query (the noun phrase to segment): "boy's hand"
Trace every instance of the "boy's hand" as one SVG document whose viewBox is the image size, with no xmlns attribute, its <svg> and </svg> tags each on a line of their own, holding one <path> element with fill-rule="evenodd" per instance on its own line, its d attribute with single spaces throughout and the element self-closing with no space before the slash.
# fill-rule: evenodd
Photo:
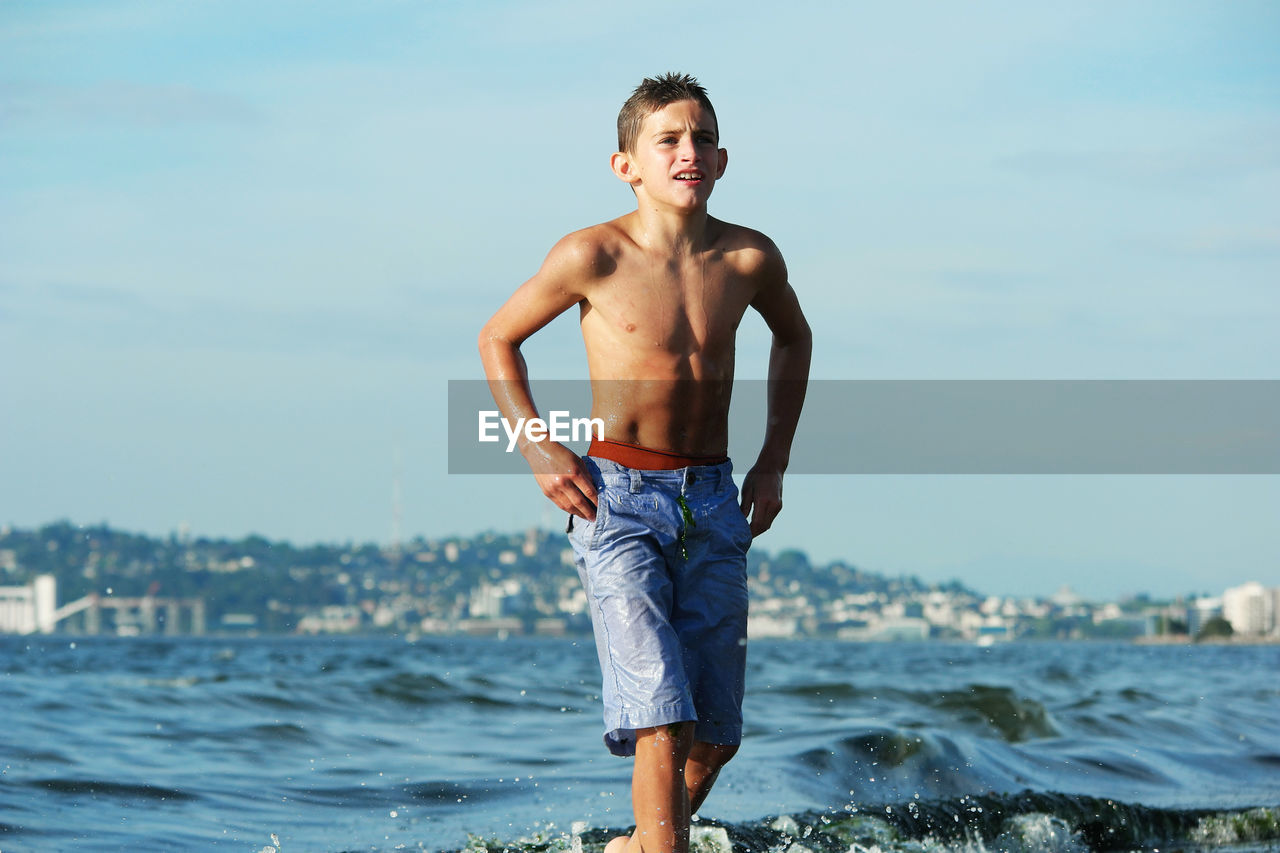
<svg viewBox="0 0 1280 853">
<path fill-rule="evenodd" d="M 548 441 L 527 444 L 524 454 L 544 495 L 561 509 L 588 521 L 595 521 L 597 493 L 589 473 L 580 457 L 561 444 Z"/>
<path fill-rule="evenodd" d="M 758 469 L 753 467 L 744 478 L 741 494 L 741 508 L 744 515 L 750 522 L 750 527 L 753 538 L 768 530 L 782 507 L 782 484 L 783 476 L 780 471 Z"/>
</svg>

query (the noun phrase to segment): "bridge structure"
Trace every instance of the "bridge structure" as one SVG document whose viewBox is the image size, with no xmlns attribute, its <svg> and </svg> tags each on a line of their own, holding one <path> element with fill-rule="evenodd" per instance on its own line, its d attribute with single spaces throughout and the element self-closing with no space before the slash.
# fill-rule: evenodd
<svg viewBox="0 0 1280 853">
<path fill-rule="evenodd" d="M 131 597 L 91 594 L 57 607 L 57 580 L 51 575 L 39 575 L 27 586 L 0 587 L 0 634 L 48 634 L 59 630 L 59 625 L 82 613 L 83 634 L 100 635 L 104 628 L 104 612 L 108 612 L 111 632 L 119 635 L 162 634 L 171 636 L 181 634 L 200 635 L 206 632 L 206 609 L 204 599 L 148 596 Z"/>
</svg>

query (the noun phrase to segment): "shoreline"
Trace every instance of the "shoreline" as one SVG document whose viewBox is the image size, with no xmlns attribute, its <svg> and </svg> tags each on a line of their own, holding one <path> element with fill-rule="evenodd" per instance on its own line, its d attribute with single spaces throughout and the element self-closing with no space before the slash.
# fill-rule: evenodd
<svg viewBox="0 0 1280 853">
<path fill-rule="evenodd" d="M 1136 645 L 1165 645 L 1226 646 L 1267 646 L 1280 644 L 1280 636 L 1256 635 L 1224 637 L 1216 637 L 1199 640 L 1189 635 L 1159 635 L 1134 638 L 1132 642 Z"/>
</svg>

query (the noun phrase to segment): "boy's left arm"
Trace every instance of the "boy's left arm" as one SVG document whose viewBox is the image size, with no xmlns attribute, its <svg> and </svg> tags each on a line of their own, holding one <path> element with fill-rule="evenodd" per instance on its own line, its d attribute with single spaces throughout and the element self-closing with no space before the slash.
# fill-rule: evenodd
<svg viewBox="0 0 1280 853">
<path fill-rule="evenodd" d="M 775 247 L 768 257 L 762 271 L 762 285 L 752 305 L 761 315 L 773 334 L 769 363 L 767 398 L 768 418 L 763 446 L 755 463 L 744 478 L 741 499 L 742 510 L 749 518 L 753 538 L 768 530 L 782 507 L 782 481 L 806 392 L 812 346 L 812 333 L 787 278 L 786 266 Z"/>
</svg>

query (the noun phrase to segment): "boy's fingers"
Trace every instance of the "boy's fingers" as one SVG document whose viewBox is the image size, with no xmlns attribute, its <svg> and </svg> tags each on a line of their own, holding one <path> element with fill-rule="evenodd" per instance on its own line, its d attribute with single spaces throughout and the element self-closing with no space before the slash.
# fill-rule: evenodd
<svg viewBox="0 0 1280 853">
<path fill-rule="evenodd" d="M 741 496 L 742 512 L 748 517 L 753 538 L 769 530 L 782 507 L 781 492 L 781 476 L 777 475 L 774 479 L 758 479 L 755 471 L 747 473 L 742 489 Z"/>
<path fill-rule="evenodd" d="M 781 502 L 765 506 L 759 503 L 755 504 L 751 523 L 752 537 L 757 536 L 770 529 L 772 522 L 777 516 L 781 508 Z"/>
<path fill-rule="evenodd" d="M 571 476 L 569 486 L 571 493 L 570 498 L 574 506 L 573 512 L 586 520 L 591 521 L 595 520 L 597 497 L 597 493 L 591 478 L 579 458 L 577 469 Z"/>
<path fill-rule="evenodd" d="M 584 474 L 574 474 L 554 478 L 544 489 L 544 494 L 560 509 L 589 521 L 594 521 L 596 512 L 596 491 L 590 478 Z"/>
<path fill-rule="evenodd" d="M 550 444 L 530 455 L 529 460 L 544 495 L 560 509 L 588 521 L 595 520 L 596 491 L 591 477 L 581 458 L 562 445 Z"/>
<path fill-rule="evenodd" d="M 589 502 L 594 510 L 598 497 L 597 491 L 591 478 L 584 470 L 577 475 L 576 479 L 580 491 Z"/>
<path fill-rule="evenodd" d="M 573 506 L 570 511 L 588 521 L 594 521 L 596 513 L 596 492 L 594 486 L 589 477 L 578 475 L 574 477 L 571 499 Z"/>
</svg>

